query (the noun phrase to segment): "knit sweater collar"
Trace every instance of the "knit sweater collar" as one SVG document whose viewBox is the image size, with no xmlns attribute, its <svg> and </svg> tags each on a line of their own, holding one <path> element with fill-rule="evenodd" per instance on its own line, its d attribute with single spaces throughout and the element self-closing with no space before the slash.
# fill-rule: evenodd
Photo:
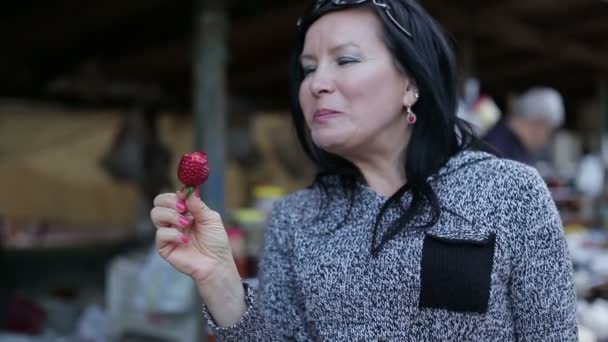
<svg viewBox="0 0 608 342">
<path fill-rule="evenodd" d="M 309 231 L 318 234 L 326 234 L 334 231 L 350 220 L 356 220 L 362 217 L 376 218 L 375 216 L 387 199 L 379 194 L 362 182 L 355 182 L 354 192 L 346 191 L 344 185 L 344 180 L 337 176 L 323 176 L 323 186 L 318 185 L 313 188 L 318 193 L 316 205 L 318 210 L 313 210 L 315 218 L 313 227 L 309 227 Z M 452 157 L 436 174 L 429 177 L 429 182 L 434 183 L 442 178 L 453 174 L 463 168 L 494 157 L 488 153 L 473 151 L 464 151 Z M 407 192 L 400 198 L 405 207 L 411 199 L 411 193 Z M 426 214 L 422 214 L 417 220 L 422 222 L 427 219 Z M 394 208 L 388 211 L 388 215 L 398 214 Z M 336 222 L 335 217 L 342 217 L 346 222 Z M 333 215 L 327 215 L 330 211 Z"/>
<path fill-rule="evenodd" d="M 432 183 L 436 180 L 454 173 L 463 168 L 489 159 L 494 158 L 494 156 L 484 152 L 468 150 L 464 150 L 455 155 L 448 160 L 446 164 L 441 167 L 436 173 L 428 177 L 427 180 Z M 344 181 L 339 175 L 327 175 L 323 177 L 323 183 L 334 191 L 343 191 Z M 380 200 L 383 201 L 387 199 L 386 197 L 379 194 L 362 181 L 355 181 L 357 191 L 376 197 Z"/>
</svg>

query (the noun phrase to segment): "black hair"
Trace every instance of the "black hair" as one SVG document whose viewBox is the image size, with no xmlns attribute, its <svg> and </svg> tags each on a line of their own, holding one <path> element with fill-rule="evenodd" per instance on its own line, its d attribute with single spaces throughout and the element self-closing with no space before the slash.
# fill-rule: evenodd
<svg viewBox="0 0 608 342">
<path fill-rule="evenodd" d="M 390 7 L 393 18 L 412 34 L 411 38 L 398 28 L 381 8 L 369 1 L 354 5 L 334 5 L 331 0 L 310 9 L 299 21 L 299 36 L 290 64 L 290 96 L 292 116 L 299 141 L 306 154 L 317 165 L 318 175 L 313 184 L 324 186 L 324 175 L 336 175 L 343 179 L 343 184 L 353 192 L 357 181 L 365 182 L 360 171 L 353 163 L 339 156 L 323 150 L 314 145 L 309 133 L 299 101 L 299 88 L 305 77 L 299 59 L 303 49 L 305 34 L 312 24 L 324 14 L 356 6 L 367 6 L 377 14 L 383 26 L 382 39 L 392 54 L 398 68 L 416 81 L 420 96 L 412 109 L 417 116 L 406 151 L 405 172 L 407 183 L 387 200 L 376 217 L 371 248 L 372 255 L 377 256 L 385 244 L 412 224 L 412 219 L 427 209 L 431 212 L 428 222 L 413 228 L 425 228 L 434 225 L 439 218 L 442 208 L 438 197 L 427 179 L 436 173 L 451 157 L 464 150 L 482 145 L 468 124 L 457 117 L 457 80 L 455 56 L 450 43 L 439 24 L 414 0 L 384 0 Z M 377 242 L 378 226 L 387 209 L 395 205 L 401 209 L 401 216 L 391 224 Z M 409 190 L 413 198 L 405 208 L 402 204 L 401 197 Z"/>
</svg>

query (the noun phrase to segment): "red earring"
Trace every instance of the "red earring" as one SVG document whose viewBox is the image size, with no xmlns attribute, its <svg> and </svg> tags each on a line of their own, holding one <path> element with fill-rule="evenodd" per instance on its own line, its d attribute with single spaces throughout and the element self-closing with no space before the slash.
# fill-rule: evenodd
<svg viewBox="0 0 608 342">
<path fill-rule="evenodd" d="M 416 114 L 412 111 L 410 106 L 408 106 L 407 109 L 407 116 L 406 118 L 408 122 L 410 125 L 414 125 L 416 123 L 417 119 L 417 118 Z"/>
</svg>

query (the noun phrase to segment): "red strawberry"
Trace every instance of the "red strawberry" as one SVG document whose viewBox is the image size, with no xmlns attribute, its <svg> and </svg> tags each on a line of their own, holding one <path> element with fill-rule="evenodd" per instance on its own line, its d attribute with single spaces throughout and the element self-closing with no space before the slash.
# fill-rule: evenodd
<svg viewBox="0 0 608 342">
<path fill-rule="evenodd" d="M 188 197 L 193 192 L 195 188 L 203 184 L 207 179 L 209 175 L 209 169 L 207 157 L 207 154 L 203 152 L 195 152 L 189 153 L 183 155 L 179 163 L 177 174 L 178 178 L 184 185 L 183 191 L 185 191 Z"/>
</svg>

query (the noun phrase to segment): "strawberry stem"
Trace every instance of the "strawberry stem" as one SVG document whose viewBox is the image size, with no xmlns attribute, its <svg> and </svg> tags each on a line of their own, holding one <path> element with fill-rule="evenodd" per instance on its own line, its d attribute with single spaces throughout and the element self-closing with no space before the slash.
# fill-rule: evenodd
<svg viewBox="0 0 608 342">
<path fill-rule="evenodd" d="M 190 198 L 188 197 L 194 192 L 195 188 L 196 187 L 190 186 L 184 186 L 182 189 L 186 196 L 186 198 Z"/>
</svg>

